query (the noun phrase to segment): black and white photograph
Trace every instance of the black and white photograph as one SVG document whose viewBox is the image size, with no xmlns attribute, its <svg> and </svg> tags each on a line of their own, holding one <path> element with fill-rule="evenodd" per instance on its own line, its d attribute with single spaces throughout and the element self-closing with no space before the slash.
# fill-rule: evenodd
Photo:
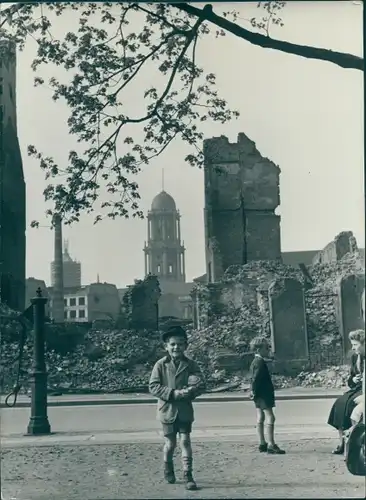
<svg viewBox="0 0 366 500">
<path fill-rule="evenodd" d="M 66 500 L 284 498 L 365 498 L 365 278 L 364 1 L 315 1 L 119 2 L 1 2 L 0 11 L 0 500 Z"/>
</svg>

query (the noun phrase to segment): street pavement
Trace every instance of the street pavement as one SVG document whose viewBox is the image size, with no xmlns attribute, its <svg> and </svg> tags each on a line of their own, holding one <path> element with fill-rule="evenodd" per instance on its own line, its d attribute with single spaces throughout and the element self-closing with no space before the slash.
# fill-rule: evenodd
<svg viewBox="0 0 366 500">
<path fill-rule="evenodd" d="M 66 394 L 59 396 L 48 395 L 48 406 L 66 406 L 83 405 L 87 406 L 121 404 L 140 404 L 155 403 L 157 399 L 147 394 L 136 393 L 122 394 Z M 347 389 L 308 388 L 310 387 L 293 387 L 295 388 L 277 389 L 275 398 L 279 401 L 283 400 L 306 399 L 316 399 L 320 398 L 329 399 L 335 399 Z M 250 400 L 248 391 L 235 391 L 231 392 L 217 392 L 207 393 L 196 399 L 196 402 L 246 401 Z M 16 407 L 30 407 L 30 397 L 26 395 L 19 395 L 16 403 Z M 5 399 L 5 395 L 0 395 L 0 408 L 6 408 Z M 9 402 L 12 402 L 12 397 Z"/>
<path fill-rule="evenodd" d="M 179 451 L 176 452 L 177 485 L 166 485 L 162 477 L 162 442 L 155 404 L 133 404 L 98 406 L 51 407 L 48 412 L 53 435 L 39 437 L 25 436 L 30 413 L 28 408 L 1 409 L 1 452 L 2 490 L 5 500 L 79 500 L 84 498 L 96 500 L 108 499 L 179 498 L 365 498 L 365 480 L 348 473 L 342 457 L 331 455 L 331 449 L 335 446 L 336 433 L 325 424 L 332 401 L 327 399 L 278 400 L 276 411 L 276 431 L 278 443 L 286 449 L 287 455 L 271 456 L 258 453 L 255 431 L 255 410 L 252 402 L 202 402 L 195 405 L 196 420 L 192 436 L 194 452 L 194 471 L 201 490 L 194 492 L 186 492 L 182 483 Z"/>
<path fill-rule="evenodd" d="M 29 419 L 30 412 L 29 408 L 9 408 L 1 410 L 1 426 L 2 446 L 27 446 L 35 444 L 88 442 L 95 444 L 95 440 L 107 442 L 131 442 L 145 440 L 160 441 L 160 426 L 156 419 L 156 404 L 125 404 L 123 405 L 55 407 L 48 408 L 49 420 L 53 434 L 49 436 L 35 437 L 24 437 Z M 235 402 L 202 402 L 195 405 L 194 435 L 205 439 L 229 436 L 255 436 L 256 415 L 253 403 L 249 401 Z M 276 428 L 279 433 L 287 435 L 295 434 L 299 438 L 307 438 L 315 433 L 327 437 L 334 436 L 334 432 L 326 423 L 332 401 L 327 399 L 286 400 L 277 402 L 276 415 Z"/>
</svg>

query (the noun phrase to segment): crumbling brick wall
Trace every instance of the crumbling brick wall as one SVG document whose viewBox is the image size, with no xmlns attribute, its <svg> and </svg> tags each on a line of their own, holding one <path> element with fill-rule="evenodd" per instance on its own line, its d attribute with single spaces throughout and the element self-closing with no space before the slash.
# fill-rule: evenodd
<svg viewBox="0 0 366 500">
<path fill-rule="evenodd" d="M 333 262 L 339 261 L 348 253 L 352 254 L 358 251 L 357 243 L 352 231 L 345 231 L 338 234 L 334 239 L 334 240 L 327 244 L 324 249 L 317 253 L 314 257 L 312 261 L 313 264 L 325 264 Z"/>
<path fill-rule="evenodd" d="M 218 281 L 227 268 L 233 265 L 242 265 L 254 260 L 281 260 L 280 229 L 280 217 L 274 213 L 280 202 L 279 195 L 279 167 L 269 160 L 261 156 L 254 143 L 245 134 L 239 133 L 237 143 L 231 144 L 225 136 L 204 140 L 205 171 L 205 229 L 206 251 L 206 269 L 208 282 Z"/>
</svg>

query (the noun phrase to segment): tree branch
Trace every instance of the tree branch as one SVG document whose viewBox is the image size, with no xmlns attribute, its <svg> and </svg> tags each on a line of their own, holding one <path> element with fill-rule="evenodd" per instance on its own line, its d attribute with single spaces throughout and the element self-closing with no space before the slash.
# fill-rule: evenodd
<svg viewBox="0 0 366 500">
<path fill-rule="evenodd" d="M 214 13 L 211 5 L 207 5 L 202 9 L 196 7 L 187 3 L 170 3 L 171 6 L 192 15 L 203 18 L 207 21 L 255 45 L 262 47 L 281 51 L 282 52 L 295 55 L 309 59 L 321 60 L 330 62 L 343 68 L 354 69 L 364 71 L 364 59 L 351 54 L 333 51 L 328 49 L 314 47 L 296 44 L 284 41 L 276 40 L 267 36 L 252 32 Z"/>
</svg>

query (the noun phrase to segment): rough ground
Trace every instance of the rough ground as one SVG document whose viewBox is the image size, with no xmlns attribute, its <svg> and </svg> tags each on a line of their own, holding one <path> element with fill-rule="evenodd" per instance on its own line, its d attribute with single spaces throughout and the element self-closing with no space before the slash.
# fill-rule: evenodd
<svg viewBox="0 0 366 500">
<path fill-rule="evenodd" d="M 353 498 L 365 498 L 365 482 L 363 477 L 355 477 L 349 474 L 341 457 L 335 457 L 329 453 L 334 442 L 330 440 L 307 441 L 280 443 L 287 449 L 287 455 L 273 457 L 257 453 L 255 445 L 226 442 L 214 442 L 198 443 L 194 445 L 196 478 L 201 488 L 199 492 L 186 492 L 182 484 L 166 485 L 161 479 L 161 444 L 125 444 L 121 445 L 77 446 L 11 449 L 2 449 L 2 488 L 6 499 L 27 500 L 69 500 L 92 499 L 183 498 Z M 177 478 L 181 476 L 179 455 L 176 459 Z"/>
</svg>

